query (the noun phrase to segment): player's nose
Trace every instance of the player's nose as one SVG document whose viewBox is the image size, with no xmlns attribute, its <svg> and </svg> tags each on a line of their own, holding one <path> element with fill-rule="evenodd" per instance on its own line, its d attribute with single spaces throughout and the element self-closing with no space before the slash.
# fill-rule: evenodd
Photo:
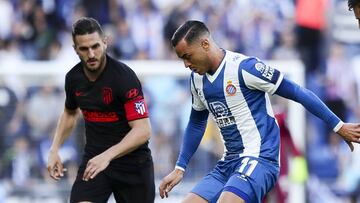
<svg viewBox="0 0 360 203">
<path fill-rule="evenodd" d="M 94 50 L 90 49 L 89 48 L 88 55 L 89 58 L 94 58 L 95 55 Z"/>
<path fill-rule="evenodd" d="M 186 68 L 190 68 L 191 64 L 188 60 L 184 60 L 184 64 Z"/>
</svg>

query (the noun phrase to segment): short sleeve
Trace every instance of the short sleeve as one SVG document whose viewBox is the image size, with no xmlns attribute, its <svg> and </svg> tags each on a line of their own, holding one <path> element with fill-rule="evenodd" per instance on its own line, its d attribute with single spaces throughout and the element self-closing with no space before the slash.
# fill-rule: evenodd
<svg viewBox="0 0 360 203">
<path fill-rule="evenodd" d="M 283 78 L 283 74 L 279 71 L 276 69 L 272 67 L 267 65 L 261 61 L 255 58 L 249 58 L 240 63 L 240 66 L 241 74 L 244 80 L 244 82 L 249 89 L 255 89 L 274 94 L 277 89 L 279 86 Z"/>
<path fill-rule="evenodd" d="M 69 76 L 70 75 L 66 75 L 65 80 L 65 97 L 66 95 L 65 102 L 65 108 L 73 110 L 78 108 L 78 106 L 75 97 L 75 93 L 73 88 L 74 86 Z"/>
<path fill-rule="evenodd" d="M 143 93 L 141 84 L 135 73 L 131 70 L 130 69 L 127 79 L 124 90 L 125 90 L 125 92 L 123 96 L 125 98 L 124 101 L 124 106 L 127 120 L 130 121 L 148 117 L 148 109 Z"/>
<path fill-rule="evenodd" d="M 198 89 L 195 87 L 195 83 L 201 83 L 200 79 L 196 78 L 195 80 L 193 72 L 190 79 L 190 85 L 192 97 L 192 105 L 193 109 L 198 110 L 196 111 L 201 111 L 206 109 L 206 107 L 203 102 L 202 102 L 200 97 L 201 91 L 201 90 L 199 87 Z M 199 86 L 199 84 L 197 85 Z"/>
</svg>

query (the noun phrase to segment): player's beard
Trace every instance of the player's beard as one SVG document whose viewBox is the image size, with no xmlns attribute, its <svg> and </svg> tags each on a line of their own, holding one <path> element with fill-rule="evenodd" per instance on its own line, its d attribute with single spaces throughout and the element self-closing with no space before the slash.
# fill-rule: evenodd
<svg viewBox="0 0 360 203">
<path fill-rule="evenodd" d="M 100 58 L 99 60 L 95 58 L 95 60 L 101 62 L 97 65 L 99 66 L 94 66 L 90 67 L 87 65 L 87 61 L 85 61 L 81 59 L 82 62 L 87 71 L 94 73 L 96 73 L 96 72 L 101 70 L 101 66 L 102 68 L 105 62 L 105 60 L 106 54 L 104 53 Z M 88 61 L 91 60 L 90 58 Z"/>
</svg>

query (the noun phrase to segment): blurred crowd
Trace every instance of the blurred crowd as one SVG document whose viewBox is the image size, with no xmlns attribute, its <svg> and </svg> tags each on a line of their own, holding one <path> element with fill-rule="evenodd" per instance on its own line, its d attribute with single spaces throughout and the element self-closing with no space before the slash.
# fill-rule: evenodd
<svg viewBox="0 0 360 203">
<path fill-rule="evenodd" d="M 102 25 L 109 40 L 108 53 L 121 60 L 136 60 L 140 59 L 159 60 L 177 59 L 170 45 L 170 38 L 177 27 L 187 19 L 195 19 L 203 21 L 208 25 L 214 38 L 223 48 L 257 57 L 263 60 L 299 60 L 304 64 L 305 70 L 306 87 L 313 91 L 344 121 L 360 122 L 359 91 L 360 73 L 353 64 L 360 52 L 360 33 L 352 13 L 347 8 L 346 1 L 340 0 L 152 0 L 0 0 L 0 60 L 12 60 L 47 61 L 76 59 L 75 53 L 72 49 L 71 28 L 72 23 L 82 16 L 90 16 L 96 18 Z M 59 114 L 63 109 L 64 97 L 63 86 L 53 85 L 51 78 L 37 85 L 9 85 L 4 75 L 0 77 L 0 201 L 12 192 L 18 194 L 27 193 L 34 183 L 51 182 L 46 172 L 47 154 Z M 302 152 L 307 158 L 309 170 L 308 191 L 308 200 L 315 203 L 328 202 L 332 199 L 351 199 L 355 202 L 360 193 L 360 149 L 350 154 L 346 146 L 323 122 L 311 115 L 307 115 L 306 148 Z M 150 144 L 154 156 L 156 179 L 161 178 L 174 167 L 183 134 L 192 104 L 187 79 L 172 77 L 142 77 L 144 88 L 150 108 L 153 132 Z M 223 151 L 216 127 L 210 124 L 203 140 L 189 167 L 186 178 L 190 179 L 200 177 L 210 170 Z M 62 182 L 66 186 L 73 180 L 84 141 L 83 132 L 83 124 L 80 120 L 73 134 L 61 150 L 61 156 L 68 169 L 67 179 Z"/>
</svg>

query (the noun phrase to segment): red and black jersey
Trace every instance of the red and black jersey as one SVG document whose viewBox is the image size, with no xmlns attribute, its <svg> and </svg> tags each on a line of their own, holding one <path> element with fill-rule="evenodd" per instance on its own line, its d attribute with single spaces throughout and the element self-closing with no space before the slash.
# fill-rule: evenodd
<svg viewBox="0 0 360 203">
<path fill-rule="evenodd" d="M 141 84 L 135 73 L 126 65 L 106 55 L 107 59 L 106 65 L 103 71 L 96 81 L 90 81 L 85 75 L 82 64 L 80 62 L 67 73 L 65 81 L 65 88 L 66 94 L 65 107 L 69 109 L 75 109 L 80 108 L 85 122 L 86 137 L 85 154 L 85 161 L 101 153 L 121 141 L 126 134 L 130 131 L 129 121 L 148 117 L 148 111 L 142 90 Z M 148 147 L 148 142 L 134 151 L 125 156 L 112 161 L 109 167 L 132 168 L 139 164 L 151 159 L 150 151 Z"/>
</svg>

